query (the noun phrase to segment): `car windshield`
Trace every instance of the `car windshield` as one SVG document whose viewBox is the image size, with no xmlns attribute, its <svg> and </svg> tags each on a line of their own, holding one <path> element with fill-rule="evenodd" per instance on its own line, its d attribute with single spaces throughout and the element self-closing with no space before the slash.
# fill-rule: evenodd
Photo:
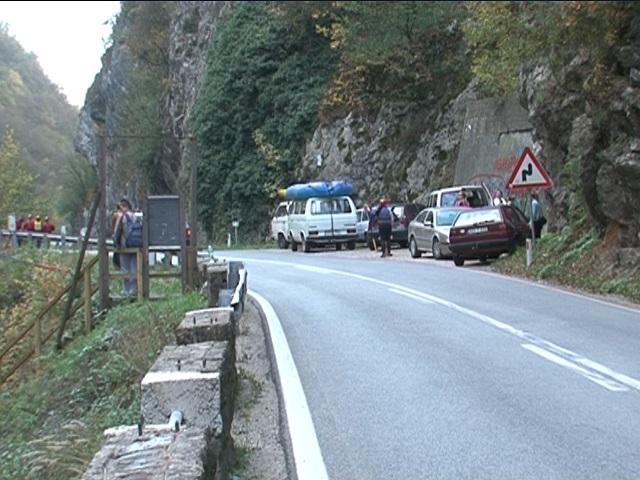
<svg viewBox="0 0 640 480">
<path fill-rule="evenodd" d="M 455 222 L 455 227 L 466 227 L 480 224 L 497 223 L 501 222 L 502 218 L 499 209 L 491 209 L 487 210 L 465 211 L 460 214 Z"/>
<path fill-rule="evenodd" d="M 438 227 L 439 226 L 451 226 L 457 216 L 461 210 L 442 210 L 437 212 L 436 217 Z"/>
</svg>

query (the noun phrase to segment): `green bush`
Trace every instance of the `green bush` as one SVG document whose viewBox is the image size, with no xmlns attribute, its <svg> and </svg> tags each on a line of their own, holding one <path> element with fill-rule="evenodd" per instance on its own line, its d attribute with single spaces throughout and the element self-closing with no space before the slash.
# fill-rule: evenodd
<svg viewBox="0 0 640 480">
<path fill-rule="evenodd" d="M 208 235 L 223 241 L 233 218 L 241 219 L 239 233 L 242 238 L 262 239 L 266 233 L 269 203 L 274 199 L 277 189 L 295 180 L 295 171 L 300 165 L 306 136 L 315 126 L 318 104 L 335 69 L 336 53 L 330 49 L 328 40 L 317 32 L 309 18 L 293 23 L 263 2 L 243 2 L 238 5 L 228 20 L 215 35 L 209 52 L 207 72 L 195 109 L 194 129 L 201 157 L 198 174 L 200 215 Z"/>
</svg>

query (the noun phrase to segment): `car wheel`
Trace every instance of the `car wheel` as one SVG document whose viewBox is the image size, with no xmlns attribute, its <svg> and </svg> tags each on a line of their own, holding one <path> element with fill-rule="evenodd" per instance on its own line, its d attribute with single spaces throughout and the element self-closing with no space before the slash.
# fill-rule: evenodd
<svg viewBox="0 0 640 480">
<path fill-rule="evenodd" d="M 289 246 L 287 241 L 282 233 L 278 234 L 278 241 L 277 241 L 279 249 L 287 249 L 288 247 Z"/>
<path fill-rule="evenodd" d="M 303 252 L 308 253 L 311 251 L 310 245 L 308 241 L 307 242 L 304 236 L 302 236 L 302 248 Z"/>
<path fill-rule="evenodd" d="M 292 239 L 291 245 L 291 249 L 293 252 L 297 252 L 298 248 L 298 244 L 294 241 Z"/>
<path fill-rule="evenodd" d="M 421 257 L 421 253 L 417 247 L 416 243 L 415 238 L 412 237 L 409 244 L 410 253 L 413 259 L 414 258 L 419 258 Z"/>
<path fill-rule="evenodd" d="M 349 241 L 347 244 L 347 249 L 350 250 L 355 250 L 356 246 L 356 242 L 354 241 Z"/>
<path fill-rule="evenodd" d="M 334 246 L 336 247 L 336 251 L 340 251 L 342 248 L 342 244 L 340 243 L 338 243 Z"/>
<path fill-rule="evenodd" d="M 480 262 L 480 263 L 485 264 L 487 263 L 487 255 L 480 255 L 478 258 Z"/>
<path fill-rule="evenodd" d="M 443 258 L 442 255 L 441 247 L 440 242 L 438 238 L 434 238 L 432 244 L 432 253 L 434 258 L 439 260 Z"/>
<path fill-rule="evenodd" d="M 459 267 L 462 267 L 464 264 L 464 258 L 459 256 L 454 256 L 453 260 L 455 265 Z"/>
</svg>

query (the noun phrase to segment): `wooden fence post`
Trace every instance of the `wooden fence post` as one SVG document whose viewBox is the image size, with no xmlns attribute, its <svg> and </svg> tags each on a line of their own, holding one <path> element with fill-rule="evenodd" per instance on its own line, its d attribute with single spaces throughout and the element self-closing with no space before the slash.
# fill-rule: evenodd
<svg viewBox="0 0 640 480">
<path fill-rule="evenodd" d="M 143 267 L 144 269 L 143 257 L 144 249 L 137 249 L 136 256 L 136 272 L 137 294 L 137 300 L 141 303 L 144 299 L 144 287 L 143 283 L 144 275 Z"/>
<path fill-rule="evenodd" d="M 91 299 L 92 295 L 91 278 L 91 268 L 85 268 L 84 275 L 83 295 L 84 305 L 84 317 L 85 329 L 86 333 L 90 332 L 92 328 L 92 322 Z"/>
</svg>

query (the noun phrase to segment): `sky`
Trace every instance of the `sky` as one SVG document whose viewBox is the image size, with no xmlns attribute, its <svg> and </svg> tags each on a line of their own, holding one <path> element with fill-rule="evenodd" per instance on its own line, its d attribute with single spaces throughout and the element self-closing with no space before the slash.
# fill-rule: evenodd
<svg viewBox="0 0 640 480">
<path fill-rule="evenodd" d="M 22 46 L 25 51 L 35 53 L 44 72 L 52 82 L 58 85 L 67 98 L 70 104 L 80 107 L 84 102 L 85 94 L 101 67 L 101 58 L 111 31 L 109 21 L 120 11 L 120 2 L 116 1 L 68 1 L 29 2 L 4 1 L 0 3 L 0 22 L 8 24 L 8 31 Z"/>
</svg>

